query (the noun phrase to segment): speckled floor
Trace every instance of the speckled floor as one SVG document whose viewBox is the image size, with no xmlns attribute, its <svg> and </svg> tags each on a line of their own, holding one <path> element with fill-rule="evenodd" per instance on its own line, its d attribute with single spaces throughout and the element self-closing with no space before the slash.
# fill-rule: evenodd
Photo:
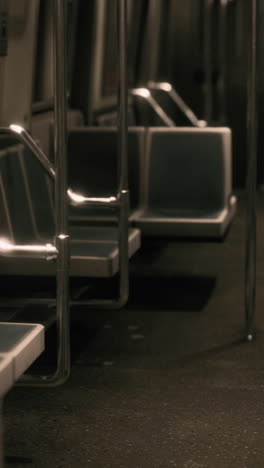
<svg viewBox="0 0 264 468">
<path fill-rule="evenodd" d="M 259 244 L 258 257 L 258 293 L 257 302 L 258 336 L 255 342 L 248 344 L 242 342 L 243 328 L 244 209 L 241 201 L 236 220 L 224 243 L 169 243 L 163 246 L 159 243 L 147 243 L 131 264 L 131 296 L 128 306 L 121 311 L 104 312 L 88 311 L 73 311 L 72 376 L 64 386 L 50 390 L 14 388 L 5 399 L 5 443 L 8 466 L 93 468 L 264 468 L 264 287 L 264 250 Z M 259 201 L 259 235 L 261 245 L 264 219 L 264 200 L 262 195 Z"/>
</svg>

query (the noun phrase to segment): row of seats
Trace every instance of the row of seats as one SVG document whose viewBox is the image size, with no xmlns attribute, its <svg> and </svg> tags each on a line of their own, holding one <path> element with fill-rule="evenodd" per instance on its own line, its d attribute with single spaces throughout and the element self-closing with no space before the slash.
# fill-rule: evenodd
<svg viewBox="0 0 264 468">
<path fill-rule="evenodd" d="M 130 258 L 139 248 L 141 234 L 149 236 L 190 237 L 219 237 L 223 236 L 234 215 L 235 203 L 231 188 L 231 134 L 229 129 L 223 128 L 194 129 L 190 128 L 157 128 L 133 127 L 128 131 L 129 183 L 131 194 L 130 227 L 128 235 L 128 254 Z M 48 14 L 45 21 L 47 29 L 42 45 L 36 49 L 34 37 L 43 16 L 43 4 L 48 6 L 46 13 L 52 12 L 52 2 L 27 1 L 28 8 L 18 7 L 10 12 L 9 47 L 3 74 L 0 118 L 2 126 L 17 123 L 31 130 L 33 137 L 38 140 L 45 153 L 52 159 L 53 125 L 51 112 L 42 112 L 53 107 L 51 100 L 53 93 L 51 72 L 52 33 Z M 1 235 L 5 239 L 21 244 L 54 243 L 54 202 L 52 182 L 47 178 L 39 162 L 35 159 L 30 151 L 13 139 L 2 137 L 0 144 L 0 205 Z M 95 71 L 94 60 L 81 59 L 81 73 L 77 70 L 83 89 L 78 100 L 69 88 L 69 102 L 83 110 L 68 112 L 69 184 L 77 192 L 93 196 L 108 196 L 118 193 L 117 133 L 115 128 L 93 128 L 84 126 L 83 115 L 89 121 L 89 114 L 97 109 L 93 98 L 103 82 L 97 76 L 93 86 L 88 86 L 88 78 L 84 63 L 89 63 Z M 70 209 L 71 258 L 70 276 L 99 277 L 110 277 L 118 273 L 119 263 L 117 215 L 104 209 L 93 209 L 79 206 Z M 1 257 L 0 275 L 27 275 L 50 276 L 56 273 L 56 263 L 39 257 L 14 256 Z M 104 50 L 98 41 L 87 41 L 98 45 L 98 56 Z M 36 78 L 35 95 L 32 99 L 34 77 Z M 20 62 L 23 75 L 16 73 Z M 87 49 L 87 42 L 82 39 L 82 48 Z M 80 92 L 75 79 L 75 94 Z M 32 115 L 32 100 L 34 112 L 44 113 Z M 21 93 L 13 93 L 19 87 Z M 76 54 L 81 48 L 76 46 Z M 35 61 L 42 56 L 43 60 Z M 101 78 L 107 75 L 102 72 Z"/>
<path fill-rule="evenodd" d="M 140 234 L 159 237 L 222 237 L 234 215 L 236 201 L 231 192 L 231 134 L 228 128 L 206 128 L 202 129 L 186 128 L 155 128 L 134 127 L 129 129 L 128 137 L 129 159 L 129 183 L 131 194 L 131 203 L 129 241 L 129 256 L 133 255 L 140 246 Z M 52 241 L 54 233 L 54 204 L 49 182 L 40 164 L 29 151 L 20 145 L 10 145 L 10 138 L 2 139 L 2 149 L 0 158 L 1 174 L 1 208 L 5 237 L 18 243 L 35 242 L 47 243 Z M 115 128 L 105 128 L 77 126 L 69 129 L 68 143 L 69 149 L 69 176 L 71 188 L 90 196 L 110 196 L 117 192 L 118 177 L 117 156 L 117 136 Z M 112 277 L 118 270 L 117 227 L 113 226 L 116 216 L 105 209 L 93 209 L 82 206 L 71 208 L 71 223 L 70 232 L 72 240 L 71 276 Z M 54 263 L 35 258 L 30 260 L 24 269 L 25 260 L 21 258 L 7 258 L 1 262 L 0 271 L 4 274 L 28 274 L 49 275 L 54 273 Z"/>
<path fill-rule="evenodd" d="M 131 206 L 130 222 L 141 231 L 142 235 L 160 237 L 222 237 L 230 223 L 235 211 L 236 199 L 232 196 L 231 133 L 228 128 L 175 128 L 155 127 L 151 128 L 131 127 L 128 134 L 129 181 Z M 116 190 L 118 169 L 117 164 L 117 140 L 115 128 L 77 127 L 69 130 L 69 180 L 73 189 L 95 196 L 108 196 Z M 80 207 L 70 214 L 75 224 L 82 222 L 107 221 L 107 212 L 103 218 L 101 213 L 85 209 Z"/>
<path fill-rule="evenodd" d="M 3 148 L 0 152 L 0 181 L 1 193 L 0 214 L 2 221 L 1 236 L 18 244 L 42 244 L 53 243 L 54 233 L 54 209 L 53 200 L 50 194 L 49 185 L 42 167 L 29 150 L 25 149 L 21 144 L 11 144 L 10 139 L 1 138 L 1 144 Z M 118 231 L 116 226 L 101 227 L 91 226 L 83 227 L 71 226 L 70 233 L 72 237 L 71 250 L 71 259 L 70 272 L 71 276 L 98 277 L 107 277 L 115 275 L 118 270 L 119 261 L 118 240 Z M 54 262 L 36 256 L 28 258 L 15 256 L 1 257 L 0 274 L 7 275 L 32 275 L 47 276 L 54 275 L 56 270 Z M 129 231 L 129 256 L 133 255 L 140 246 L 140 231 L 132 228 Z"/>
<path fill-rule="evenodd" d="M 142 235 L 157 236 L 220 238 L 224 235 L 234 216 L 237 201 L 232 194 L 232 137 L 230 129 L 224 127 L 210 128 L 202 128 L 130 127 L 128 134 L 128 164 L 131 214 L 130 219 L 134 226 L 140 228 Z M 75 191 L 92 196 L 109 196 L 117 191 L 118 183 L 117 136 L 115 127 L 83 127 L 81 113 L 77 111 L 68 111 L 68 132 L 69 184 Z M 34 116 L 32 129 L 34 137 L 39 140 L 44 151 L 52 159 L 53 147 L 52 114 Z M 114 218 L 107 210 L 80 207 L 70 211 L 70 218 L 73 224 L 107 222 Z"/>
</svg>

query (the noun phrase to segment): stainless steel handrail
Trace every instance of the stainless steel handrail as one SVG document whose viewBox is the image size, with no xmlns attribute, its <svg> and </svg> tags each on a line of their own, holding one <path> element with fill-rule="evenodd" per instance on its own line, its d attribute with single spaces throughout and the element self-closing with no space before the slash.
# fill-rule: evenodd
<svg viewBox="0 0 264 468">
<path fill-rule="evenodd" d="M 36 142 L 31 136 L 24 128 L 19 125 L 12 124 L 8 127 L 0 127 L 0 134 L 4 133 L 13 135 L 21 141 L 32 153 L 38 160 L 44 169 L 51 178 L 55 181 L 55 170 L 54 166 Z M 70 188 L 67 189 L 68 198 L 70 202 L 73 206 L 95 206 L 108 205 L 114 207 L 118 205 L 118 197 L 91 197 L 83 195 L 74 191 Z"/>
<path fill-rule="evenodd" d="M 212 16 L 213 0 L 203 0 L 203 51 L 204 73 L 204 118 L 209 126 L 212 120 L 213 106 L 213 97 L 212 74 L 212 51 L 211 47 L 212 41 Z"/>
<path fill-rule="evenodd" d="M 160 118 L 165 125 L 169 127 L 175 127 L 176 125 L 175 123 L 168 115 L 159 104 L 148 89 L 144 87 L 140 87 L 142 88 L 136 88 L 130 89 L 130 94 L 133 96 L 142 98 L 154 111 L 156 115 Z"/>
<path fill-rule="evenodd" d="M 128 183 L 127 134 L 128 119 L 127 100 L 128 96 L 127 79 L 127 0 L 117 0 L 118 26 L 117 30 L 118 38 L 117 43 L 118 47 L 119 89 L 119 108 L 118 131 L 120 168 L 119 175 L 120 181 L 117 196 L 106 198 L 85 197 L 67 188 L 65 184 L 65 175 L 62 176 L 63 182 L 59 182 L 57 172 L 59 167 L 55 168 L 29 134 L 21 126 L 15 125 L 0 130 L 17 134 L 20 139 L 35 155 L 49 175 L 55 179 L 56 195 L 56 245 L 58 252 L 57 283 L 59 287 L 57 298 L 60 302 L 57 312 L 59 335 L 59 369 L 55 375 L 42 378 L 42 383 L 27 376 L 26 378 L 30 384 L 34 383 L 41 385 L 44 381 L 48 385 L 56 385 L 64 380 L 67 376 L 68 360 L 67 356 L 69 344 L 69 340 L 64 338 L 62 331 L 65 330 L 65 337 L 69 334 L 67 322 L 63 315 L 61 305 L 66 303 L 68 309 L 68 304 L 66 283 L 67 271 L 69 237 L 67 233 L 65 221 L 67 210 L 65 205 L 67 198 L 66 193 L 74 204 L 87 203 L 95 205 L 113 206 L 120 209 L 118 232 L 119 262 L 119 273 L 120 279 L 119 294 L 116 299 L 88 301 L 81 301 L 81 304 L 88 304 L 97 307 L 120 307 L 126 303 L 128 296 L 129 279 L 128 232 L 129 198 Z M 65 55 L 65 7 L 64 0 L 54 0 L 54 8 L 55 52 L 54 56 L 55 66 L 55 155 L 66 155 L 66 97 L 64 92 L 65 68 L 65 59 L 61 60 Z M 66 171 L 66 163 L 57 158 L 61 165 L 60 170 L 64 175 Z M 60 52 L 60 44 L 63 44 L 64 54 Z M 71 301 L 71 304 L 77 304 L 79 301 Z"/>
<path fill-rule="evenodd" d="M 219 111 L 218 112 L 218 120 L 221 124 L 225 123 L 226 119 L 226 105 L 227 101 L 226 96 L 226 86 L 227 64 L 227 16 L 229 0 L 220 0 L 219 8 L 218 23 L 218 59 L 219 65 L 220 75 L 217 88 L 218 94 L 218 101 L 217 103 Z"/>
<path fill-rule="evenodd" d="M 129 293 L 129 275 L 128 232 L 129 202 L 128 175 L 128 88 L 127 65 L 127 0 L 118 0 L 116 13 L 117 15 L 117 46 L 118 68 L 118 103 L 119 107 L 118 112 L 118 143 L 119 165 L 119 190 L 118 195 L 120 202 L 119 225 L 119 296 L 117 300 L 120 307 L 127 302 Z"/>
<path fill-rule="evenodd" d="M 114 208 L 119 206 L 119 203 L 118 196 L 102 197 L 88 197 L 76 192 L 69 188 L 67 191 L 68 197 L 70 202 L 72 206 L 87 206 L 87 205 L 95 207 L 106 206 L 110 206 L 108 207 Z"/>
<path fill-rule="evenodd" d="M 2 256 L 12 258 L 12 257 L 35 258 L 35 257 L 39 258 L 43 258 L 47 260 L 52 260 L 57 258 L 58 252 L 55 246 L 51 244 L 39 245 L 20 245 L 12 243 L 8 240 L 4 239 L 0 239 L 0 257 Z"/>
<path fill-rule="evenodd" d="M 47 173 L 51 178 L 55 179 L 55 168 L 54 166 L 38 145 L 28 132 L 21 126 L 16 124 L 12 124 L 7 127 L 1 127 L 0 130 L 1 133 L 6 133 L 16 137 L 29 149 L 31 150 L 32 154 L 36 157 Z"/>
<path fill-rule="evenodd" d="M 180 110 L 190 122 L 190 123 L 196 127 L 207 127 L 207 121 L 198 119 L 194 112 L 190 108 L 176 91 L 170 83 L 166 82 L 161 82 L 149 81 L 147 84 L 147 88 L 151 90 L 155 90 L 165 92 L 177 106 Z"/>
<path fill-rule="evenodd" d="M 247 200 L 246 227 L 245 260 L 245 309 L 246 327 L 245 333 L 247 341 L 252 341 L 254 336 L 255 328 L 256 294 L 256 249 L 257 237 L 256 226 L 257 222 L 256 209 L 257 168 L 257 34 L 258 0 L 252 0 L 251 5 L 251 29 L 249 53 L 248 72 L 247 120 L 247 150 L 248 154 L 247 169 L 247 180 L 246 184 Z"/>
<path fill-rule="evenodd" d="M 58 256 L 56 264 L 56 310 L 58 342 L 57 359 L 57 368 L 55 374 L 49 377 L 50 383 L 58 385 L 62 383 L 68 378 L 70 371 L 70 321 L 69 288 L 70 246 L 70 237 L 68 227 L 68 201 L 67 196 L 68 182 L 67 128 L 67 78 L 66 55 L 67 46 L 66 35 L 66 4 L 65 0 L 53 0 L 54 42 L 54 51 L 53 55 L 54 65 L 54 144 L 55 166 L 55 244 L 58 250 Z"/>
<path fill-rule="evenodd" d="M 53 387 L 62 384 L 68 378 L 70 370 L 70 349 L 69 276 L 70 246 L 70 237 L 68 233 L 68 216 L 67 211 L 68 207 L 67 190 L 68 186 L 67 181 L 67 131 L 66 127 L 67 117 L 66 69 L 66 5 L 65 0 L 53 0 L 54 42 L 54 107 L 55 114 L 54 123 L 55 130 L 54 135 L 55 169 L 55 243 L 58 253 L 56 265 L 57 271 L 56 311 L 58 347 L 57 350 L 57 366 L 55 374 L 36 377 L 27 375 L 21 381 L 21 385 L 49 386 Z"/>
<path fill-rule="evenodd" d="M 118 100 L 119 104 L 118 113 L 118 137 L 119 171 L 119 184 L 117 197 L 119 204 L 118 243 L 119 251 L 119 293 L 116 299 L 99 299 L 84 301 L 74 300 L 70 301 L 72 305 L 87 305 L 100 308 L 104 307 L 111 308 L 115 308 L 122 307 L 127 302 L 129 291 L 129 266 L 128 243 L 128 227 L 129 205 L 128 174 L 128 91 L 127 68 L 127 0 L 117 0 L 117 41 L 118 73 Z"/>
</svg>

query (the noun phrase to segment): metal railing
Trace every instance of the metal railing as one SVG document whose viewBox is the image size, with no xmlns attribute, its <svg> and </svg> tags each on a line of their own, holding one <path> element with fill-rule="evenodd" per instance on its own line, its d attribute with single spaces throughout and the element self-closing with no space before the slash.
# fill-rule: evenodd
<svg viewBox="0 0 264 468">
<path fill-rule="evenodd" d="M 54 26 L 54 128 L 54 142 L 55 164 L 54 166 L 29 134 L 20 126 L 13 124 L 6 128 L 1 128 L 0 132 L 15 135 L 32 153 L 39 161 L 44 169 L 55 182 L 55 239 L 54 246 L 50 244 L 38 246 L 25 245 L 21 246 L 6 242 L 0 243 L 0 255 L 11 255 L 36 256 L 49 259 L 56 258 L 56 314 L 58 338 L 57 367 L 54 375 L 36 376 L 25 375 L 19 385 L 55 386 L 64 382 L 70 374 L 70 334 L 69 311 L 70 306 L 69 291 L 70 239 L 68 228 L 68 202 L 75 204 L 88 204 L 94 206 L 115 206 L 119 211 L 118 239 L 119 253 L 119 293 L 117 299 L 82 301 L 70 301 L 75 304 L 87 304 L 100 307 L 120 307 L 126 303 L 129 291 L 128 223 L 129 207 L 127 141 L 128 112 L 127 95 L 127 0 L 116 0 L 118 21 L 117 33 L 119 80 L 119 117 L 118 122 L 119 186 L 116 196 L 104 198 L 87 197 L 76 193 L 68 188 L 67 167 L 67 103 L 66 80 L 66 0 L 53 0 Z M 21 299 L 20 304 L 51 302 L 47 300 L 31 299 Z"/>
<path fill-rule="evenodd" d="M 218 26 L 218 65 L 220 73 L 220 76 L 218 80 L 217 93 L 218 119 L 220 124 L 224 124 L 226 121 L 226 111 L 227 97 L 226 93 L 227 91 L 226 87 L 227 71 L 227 20 L 228 8 L 229 0 L 220 0 L 219 3 Z"/>
<path fill-rule="evenodd" d="M 204 120 L 210 125 L 212 120 L 213 108 L 213 94 L 212 71 L 212 18 L 213 0 L 203 0 L 203 57 L 204 79 Z"/>
<path fill-rule="evenodd" d="M 171 127 L 175 127 L 176 125 L 175 123 L 163 109 L 159 104 L 150 91 L 150 90 L 144 87 L 140 87 L 142 88 L 135 88 L 130 90 L 130 94 L 135 97 L 138 97 L 142 99 L 152 108 L 154 112 L 161 120 L 166 126 Z"/>
<path fill-rule="evenodd" d="M 40 163 L 48 175 L 55 181 L 56 179 L 56 171 L 54 166 L 36 142 L 31 136 L 24 128 L 16 124 L 12 124 L 8 127 L 0 127 L 0 134 L 10 134 L 17 137 L 32 153 Z M 117 197 L 88 197 L 79 193 L 77 193 L 70 188 L 67 188 L 66 192 L 67 192 L 69 201 L 73 206 L 88 205 L 94 206 L 109 205 L 113 206 L 118 206 L 118 201 Z"/>
<path fill-rule="evenodd" d="M 257 175 L 257 80 L 257 34 L 258 0 L 252 0 L 251 5 L 251 24 L 248 67 L 248 84 L 247 107 L 247 151 L 248 155 L 247 166 L 247 180 L 246 185 L 247 201 L 246 224 L 245 262 L 245 313 L 246 323 L 245 336 L 248 341 L 252 341 L 255 331 L 256 292 L 256 253 L 257 233 L 256 224 L 257 226 L 256 205 Z"/>
<path fill-rule="evenodd" d="M 151 90 L 161 91 L 167 94 L 193 126 L 197 127 L 202 128 L 207 126 L 207 122 L 204 120 L 200 120 L 173 87 L 170 83 L 166 82 L 161 82 L 149 81 L 147 84 L 147 88 Z"/>
</svg>

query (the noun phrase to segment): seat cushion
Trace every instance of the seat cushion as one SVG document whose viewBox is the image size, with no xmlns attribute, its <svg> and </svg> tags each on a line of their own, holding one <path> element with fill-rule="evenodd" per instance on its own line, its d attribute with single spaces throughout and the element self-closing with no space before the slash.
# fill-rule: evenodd
<svg viewBox="0 0 264 468">
<path fill-rule="evenodd" d="M 97 277 L 110 277 L 115 275 L 118 271 L 118 266 L 119 255 L 117 238 L 118 234 L 117 228 L 93 228 L 89 229 L 81 229 L 78 235 L 72 239 L 71 246 L 70 276 Z M 47 261 L 40 258 L 29 259 L 19 258 L 2 257 L 0 264 L 0 274 L 30 276 L 34 275 L 41 276 L 50 276 L 55 275 L 56 269 L 56 261 Z M 129 229 L 129 258 L 140 248 L 140 231 L 137 229 Z"/>
<path fill-rule="evenodd" d="M 180 210 L 147 210 L 137 213 L 133 218 L 133 224 L 141 230 L 142 235 L 156 237 L 200 237 L 221 238 L 225 233 L 234 216 L 236 209 L 236 198 L 232 196 L 229 206 L 217 212 L 210 212 L 207 210 L 196 212 Z"/>
<path fill-rule="evenodd" d="M 12 359 L 13 371 L 13 376 L 14 382 L 20 377 L 35 360 L 44 350 L 44 326 L 39 324 L 15 323 L 8 323 L 0 322 L 0 354 L 8 356 Z"/>
</svg>

